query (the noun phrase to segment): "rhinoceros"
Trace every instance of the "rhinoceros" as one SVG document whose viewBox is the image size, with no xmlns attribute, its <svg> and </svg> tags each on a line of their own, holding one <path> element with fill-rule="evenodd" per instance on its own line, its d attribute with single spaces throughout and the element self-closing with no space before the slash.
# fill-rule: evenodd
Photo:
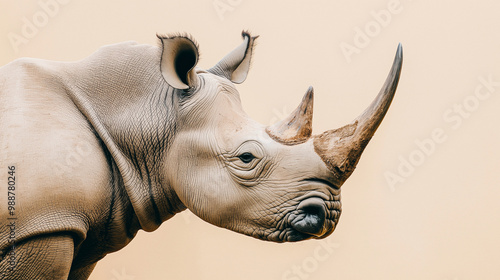
<svg viewBox="0 0 500 280">
<path fill-rule="evenodd" d="M 312 136 L 313 89 L 309 88 L 298 107 L 286 118 L 270 126 L 265 126 L 251 119 L 243 110 L 235 85 L 244 82 L 249 70 L 255 39 L 248 32 L 242 32 L 243 42 L 207 71 L 198 67 L 198 44 L 188 35 L 158 35 L 158 47 L 128 42 L 105 46 L 85 59 L 75 62 L 57 62 L 28 58 L 22 58 L 0 68 L 0 165 L 1 198 L 0 270 L 3 279 L 87 279 L 98 261 L 107 254 L 121 249 L 131 241 L 139 230 L 153 231 L 177 213 L 188 209 L 208 223 L 259 239 L 277 242 L 289 242 L 328 237 L 334 230 L 341 214 L 340 188 L 352 173 L 362 153 L 387 111 L 395 93 L 402 65 L 402 48 L 399 44 L 390 73 L 379 94 L 368 108 L 349 125 Z"/>
</svg>

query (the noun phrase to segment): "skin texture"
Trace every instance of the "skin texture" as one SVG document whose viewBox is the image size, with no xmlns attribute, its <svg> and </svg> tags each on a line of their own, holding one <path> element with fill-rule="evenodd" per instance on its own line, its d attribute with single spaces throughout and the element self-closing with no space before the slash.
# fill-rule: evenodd
<svg viewBox="0 0 500 280">
<path fill-rule="evenodd" d="M 244 82 L 248 72 L 255 38 L 243 32 L 244 42 L 207 71 L 195 67 L 198 60 L 198 46 L 188 35 L 158 36 L 162 45 L 155 47 L 128 42 L 104 47 L 89 57 L 77 62 L 63 63 L 32 59 L 20 59 L 0 68 L 0 182 L 4 187 L 15 174 L 15 216 L 1 208 L 0 221 L 16 218 L 12 228 L 5 226 L 0 231 L 1 279 L 87 279 L 96 263 L 107 254 L 121 249 L 133 239 L 138 230 L 153 231 L 175 214 L 188 208 L 208 223 L 257 238 L 276 242 L 299 241 L 311 238 L 324 238 L 333 232 L 341 214 L 340 187 L 350 174 L 339 174 L 331 155 L 339 134 L 328 132 L 319 136 L 311 136 L 312 114 L 312 87 L 307 93 L 298 109 L 287 119 L 268 128 L 252 120 L 242 109 L 239 94 L 233 84 Z M 383 110 L 387 110 L 395 90 L 394 82 L 382 96 L 390 97 Z M 361 142 L 366 144 L 376 128 L 368 127 Z M 357 125 L 350 132 L 341 134 L 341 139 L 356 135 Z M 370 123 L 380 124 L 383 114 Z M 6 173 L 13 165 L 16 171 L 14 175 Z M 349 154 L 349 145 L 345 144 L 343 151 Z M 1 203 L 7 205 L 7 197 Z M 15 259 L 14 265 L 8 260 Z"/>
</svg>

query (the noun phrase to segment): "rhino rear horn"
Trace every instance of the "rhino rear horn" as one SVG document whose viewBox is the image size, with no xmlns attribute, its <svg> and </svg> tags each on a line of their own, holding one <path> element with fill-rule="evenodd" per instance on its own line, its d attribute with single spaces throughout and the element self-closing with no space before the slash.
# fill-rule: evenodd
<svg viewBox="0 0 500 280">
<path fill-rule="evenodd" d="M 194 69 L 198 61 L 199 56 L 198 47 L 194 40 L 187 36 L 174 36 L 170 37 L 156 35 L 161 40 L 163 49 L 162 50 L 162 54 L 160 66 L 161 72 L 166 82 L 171 86 L 178 89 L 187 89 L 195 86 L 197 79 Z"/>
<path fill-rule="evenodd" d="M 337 175 L 338 179 L 342 183 L 352 174 L 357 164 L 364 149 L 374 134 L 384 117 L 393 99 L 398 83 L 402 66 L 403 55 L 401 43 L 399 44 L 393 64 L 389 74 L 380 92 L 367 109 L 357 118 L 350 124 L 338 129 L 327 131 L 320 135 L 313 136 L 315 151 L 322 159 L 330 170 Z"/>
<path fill-rule="evenodd" d="M 247 32 L 243 31 L 242 35 L 244 42 L 228 54 L 213 67 L 207 71 L 216 75 L 221 76 L 226 78 L 234 83 L 239 84 L 245 81 L 249 71 L 251 58 L 255 39 L 259 36 L 253 37 Z"/>
<path fill-rule="evenodd" d="M 288 117 L 266 128 L 266 131 L 271 138 L 280 143 L 287 145 L 294 145 L 306 142 L 310 137 L 312 133 L 313 102 L 313 88 L 309 87 L 300 104 Z"/>
</svg>

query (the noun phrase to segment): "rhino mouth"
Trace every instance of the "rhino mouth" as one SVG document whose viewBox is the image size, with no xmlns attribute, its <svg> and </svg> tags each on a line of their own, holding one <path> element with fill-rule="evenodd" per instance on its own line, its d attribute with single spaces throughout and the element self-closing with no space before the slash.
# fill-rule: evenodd
<svg viewBox="0 0 500 280">
<path fill-rule="evenodd" d="M 292 232 L 289 237 L 289 241 L 298 241 L 311 238 L 315 238 L 317 239 L 324 238 L 331 234 L 334 230 L 339 218 L 341 210 L 336 205 L 340 205 L 340 201 L 325 201 L 318 197 L 312 197 L 304 200 L 299 203 L 296 210 L 297 215 L 294 216 L 289 225 L 292 230 Z"/>
<path fill-rule="evenodd" d="M 303 198 L 297 206 L 293 214 L 289 216 L 289 228 L 290 232 L 288 236 L 288 241 L 298 241 L 313 238 L 320 239 L 329 236 L 334 230 L 341 213 L 340 190 L 337 186 L 330 182 L 322 179 L 314 178 L 303 180 L 309 183 L 329 186 L 329 190 L 332 195 L 325 196 L 323 195 L 316 195 L 314 191 L 311 196 Z"/>
<path fill-rule="evenodd" d="M 313 236 L 320 236 L 324 234 L 325 229 L 324 225 L 326 221 L 326 206 L 324 202 L 321 198 L 316 197 L 312 197 L 304 200 L 300 202 L 297 208 L 298 215 L 291 221 L 291 227 L 297 231 Z"/>
<path fill-rule="evenodd" d="M 294 197 L 289 197 L 285 200 L 281 200 L 279 204 L 274 204 L 272 210 L 277 210 L 272 217 L 268 215 L 269 208 L 265 209 L 262 215 L 268 218 L 257 225 L 259 230 L 254 229 L 249 232 L 243 232 L 258 239 L 281 243 L 284 242 L 295 242 L 310 239 L 322 239 L 332 234 L 335 228 L 341 214 L 340 188 L 332 182 L 317 178 L 302 179 L 299 183 L 301 190 L 295 193 Z"/>
</svg>

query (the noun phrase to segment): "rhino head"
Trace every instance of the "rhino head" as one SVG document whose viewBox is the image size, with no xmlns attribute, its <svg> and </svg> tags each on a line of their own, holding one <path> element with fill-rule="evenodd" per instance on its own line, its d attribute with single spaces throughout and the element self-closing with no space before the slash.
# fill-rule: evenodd
<svg viewBox="0 0 500 280">
<path fill-rule="evenodd" d="M 352 173 L 363 151 L 385 115 L 393 98 L 398 82 L 402 64 L 402 49 L 400 45 L 389 75 L 379 94 L 368 108 L 349 125 L 312 136 L 313 88 L 308 89 L 300 104 L 291 115 L 271 126 L 265 126 L 251 119 L 242 109 L 239 94 L 234 85 L 241 83 L 246 79 L 250 64 L 255 38 L 243 31 L 243 43 L 227 55 L 211 69 L 203 70 L 196 67 L 199 55 L 197 44 L 187 36 L 160 37 L 163 47 L 161 65 L 161 72 L 166 82 L 178 91 L 175 102 L 177 113 L 176 133 L 165 156 L 165 171 L 168 183 L 183 204 L 195 214 L 209 223 L 257 238 L 276 242 L 297 241 L 313 238 L 323 238 L 333 233 L 341 213 L 340 188 Z"/>
</svg>

